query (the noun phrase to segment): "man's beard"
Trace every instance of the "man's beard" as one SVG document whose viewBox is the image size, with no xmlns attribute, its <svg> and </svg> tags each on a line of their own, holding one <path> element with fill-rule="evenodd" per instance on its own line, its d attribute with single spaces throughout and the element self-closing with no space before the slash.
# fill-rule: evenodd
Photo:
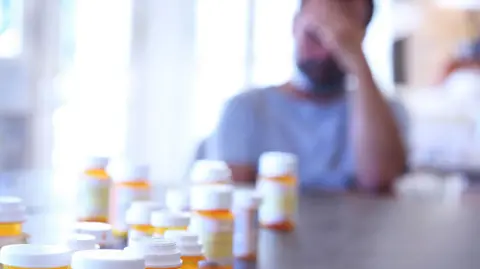
<svg viewBox="0 0 480 269">
<path fill-rule="evenodd" d="M 316 59 L 302 60 L 298 62 L 293 79 L 293 83 L 301 90 L 317 95 L 332 95 L 343 92 L 345 89 L 345 80 L 346 74 L 331 57 L 327 59 L 321 60 Z"/>
</svg>

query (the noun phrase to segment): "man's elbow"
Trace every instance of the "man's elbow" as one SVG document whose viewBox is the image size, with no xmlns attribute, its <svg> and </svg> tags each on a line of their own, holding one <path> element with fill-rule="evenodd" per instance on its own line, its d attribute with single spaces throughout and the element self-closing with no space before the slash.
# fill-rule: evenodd
<svg viewBox="0 0 480 269">
<path fill-rule="evenodd" d="M 360 189 L 370 192 L 383 193 L 392 191 L 392 187 L 396 179 L 398 178 L 407 172 L 407 166 L 405 162 L 402 162 L 397 164 L 383 167 L 374 167 L 370 169 L 360 169 L 357 174 L 357 184 Z"/>
<path fill-rule="evenodd" d="M 228 165 L 232 172 L 232 179 L 235 183 L 244 184 L 254 184 L 256 181 L 256 175 L 257 175 L 255 167 L 250 165 L 228 164 Z"/>
</svg>

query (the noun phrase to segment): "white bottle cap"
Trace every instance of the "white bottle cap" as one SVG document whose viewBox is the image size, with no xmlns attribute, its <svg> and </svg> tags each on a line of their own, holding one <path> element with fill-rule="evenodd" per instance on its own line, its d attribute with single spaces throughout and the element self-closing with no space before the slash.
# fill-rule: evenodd
<svg viewBox="0 0 480 269">
<path fill-rule="evenodd" d="M 181 258 L 181 254 L 176 245 L 173 241 L 165 239 L 159 238 L 146 238 L 140 243 L 133 246 L 126 247 L 124 251 L 132 255 L 139 255 L 145 258 L 145 268 L 177 268 L 181 267 L 182 263 Z"/>
<path fill-rule="evenodd" d="M 74 251 L 89 250 L 97 249 L 100 247 L 97 245 L 97 241 L 95 237 L 95 236 L 87 234 L 72 234 L 67 241 L 67 245 L 70 250 Z"/>
<path fill-rule="evenodd" d="M 145 263 L 143 258 L 137 255 L 132 255 L 121 250 L 88 250 L 84 251 L 80 251 L 73 254 L 71 269 L 145 269 Z"/>
<path fill-rule="evenodd" d="M 168 189 L 166 193 L 165 199 L 166 207 L 171 211 L 188 211 L 189 207 L 189 198 L 188 191 L 186 191 L 178 189 Z"/>
<path fill-rule="evenodd" d="M 93 235 L 96 239 L 96 243 L 102 246 L 106 245 L 112 242 L 113 238 L 112 230 L 112 226 L 110 224 L 95 222 L 78 222 L 75 226 L 75 233 L 86 234 Z"/>
<path fill-rule="evenodd" d="M 164 233 L 164 238 L 174 241 L 177 245 L 180 251 L 182 256 L 199 256 L 203 255 L 202 249 L 202 245 L 199 241 L 199 236 L 191 232 L 185 231 L 173 230 L 169 230 Z"/>
<path fill-rule="evenodd" d="M 143 181 L 148 180 L 149 176 L 149 166 L 147 165 L 135 165 L 127 163 L 125 163 L 122 167 L 118 169 L 118 173 L 113 173 L 116 175 L 114 179 L 117 182 L 139 182 Z"/>
<path fill-rule="evenodd" d="M 0 198 L 0 223 L 12 223 L 21 222 L 25 221 L 26 217 L 26 209 L 23 203 L 21 198 L 15 197 L 4 196 Z"/>
<path fill-rule="evenodd" d="M 177 212 L 173 212 L 166 210 L 159 210 L 161 211 L 156 211 L 152 212 L 151 219 L 151 225 L 155 227 L 186 227 L 189 225 L 190 219 L 190 215 L 187 213 Z"/>
<path fill-rule="evenodd" d="M 105 157 L 90 157 L 86 159 L 84 168 L 87 169 L 106 169 L 109 163 L 109 159 Z"/>
<path fill-rule="evenodd" d="M 52 268 L 65 267 L 70 265 L 71 257 L 71 252 L 69 248 L 60 246 L 41 245 L 19 244 L 17 245 L 10 245 L 2 247 L 0 251 L 0 263 L 8 266 L 20 268 Z"/>
<path fill-rule="evenodd" d="M 230 210 L 232 206 L 233 194 L 233 189 L 231 186 L 223 185 L 212 185 L 210 186 L 201 186 L 193 187 L 191 191 L 191 210 Z"/>
<path fill-rule="evenodd" d="M 193 183 L 230 183 L 232 180 L 232 175 L 231 171 L 225 162 L 212 160 L 199 160 L 195 162 L 190 175 L 190 178 Z"/>
<path fill-rule="evenodd" d="M 259 172 L 260 176 L 271 177 L 276 177 L 283 176 L 289 174 L 295 174 L 297 170 L 297 165 L 298 161 L 296 156 L 294 154 L 279 152 L 266 152 L 261 155 L 259 163 Z"/>
<path fill-rule="evenodd" d="M 262 200 L 260 194 L 253 190 L 245 189 L 239 189 L 241 190 L 236 190 L 234 191 L 233 200 L 233 207 L 236 208 L 258 208 L 260 205 Z"/>
<path fill-rule="evenodd" d="M 134 224 L 143 225 L 150 225 L 151 217 L 152 212 L 163 208 L 161 204 L 155 202 L 149 201 L 134 201 L 129 208 L 126 213 L 126 223 L 130 225 Z"/>
</svg>

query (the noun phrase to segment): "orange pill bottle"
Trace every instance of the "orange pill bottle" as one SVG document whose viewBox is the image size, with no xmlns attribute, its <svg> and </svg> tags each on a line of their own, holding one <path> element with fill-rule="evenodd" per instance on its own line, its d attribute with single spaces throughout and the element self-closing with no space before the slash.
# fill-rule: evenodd
<svg viewBox="0 0 480 269">
<path fill-rule="evenodd" d="M 21 199 L 17 197 L 2 196 L 4 197 L 0 197 L 0 242 L 13 242 L 17 241 L 20 242 L 22 237 L 22 227 L 23 223 L 26 219 L 26 209 Z"/>
<path fill-rule="evenodd" d="M 218 185 L 227 184 L 232 184 L 232 175 L 231 171 L 225 162 L 221 161 L 211 160 L 197 160 L 194 164 L 190 174 L 190 179 L 193 185 L 212 185 L 220 184 Z"/>
<path fill-rule="evenodd" d="M 258 231 L 259 229 L 258 212 L 261 201 L 260 195 L 255 191 L 246 189 L 241 189 L 234 192 L 233 212 L 235 217 L 234 228 L 234 247 L 233 245 L 234 258 L 242 260 L 253 261 L 257 259 Z"/>
<path fill-rule="evenodd" d="M 110 176 L 106 173 L 106 168 L 109 162 L 108 158 L 100 157 L 91 157 L 86 162 L 82 173 L 78 182 L 77 203 L 77 221 L 100 222 L 108 222 L 109 195 L 111 183 Z"/>
<path fill-rule="evenodd" d="M 146 238 L 139 243 L 132 246 L 127 247 L 124 251 L 128 254 L 134 256 L 139 256 L 145 258 L 145 269 L 180 269 L 182 265 L 181 254 L 175 242 L 173 241 L 161 238 Z"/>
<path fill-rule="evenodd" d="M 128 236 L 128 244 L 126 245 L 131 245 L 135 241 L 140 240 L 145 237 L 153 237 L 154 228 L 151 224 L 151 216 L 154 211 L 162 209 L 164 207 L 159 203 L 151 201 L 134 201 L 131 205 L 126 214 L 126 221 L 129 227 Z"/>
<path fill-rule="evenodd" d="M 154 236 L 160 237 L 163 236 L 166 231 L 171 230 L 187 230 L 190 222 L 190 214 L 183 212 L 174 212 L 166 210 L 156 211 L 152 212 L 151 220 L 151 224 L 154 230 Z"/>
<path fill-rule="evenodd" d="M 127 164 L 121 169 L 120 169 L 113 179 L 114 183 L 111 192 L 110 215 L 110 222 L 112 226 L 114 237 L 123 239 L 127 239 L 129 226 L 126 222 L 126 212 L 133 202 L 138 201 L 147 201 L 151 200 L 151 191 L 152 187 L 150 181 L 148 180 L 149 170 L 147 166 L 139 165 L 141 166 Z"/>
<path fill-rule="evenodd" d="M 66 246 L 73 252 L 88 250 L 91 250 L 98 249 L 101 247 L 97 244 L 97 240 L 95 236 L 87 234 L 78 234 L 76 233 L 71 235 L 68 239 L 66 243 Z"/>
<path fill-rule="evenodd" d="M 203 254 L 202 244 L 199 241 L 199 237 L 191 232 L 185 231 L 178 231 L 170 230 L 165 232 L 164 238 L 174 241 L 179 249 L 181 254 L 181 258 L 183 263 L 181 269 L 197 269 L 199 265 L 199 262 L 204 260 L 205 258 Z"/>
<path fill-rule="evenodd" d="M 78 234 L 85 234 L 94 236 L 96 244 L 98 244 L 100 248 L 104 249 L 111 248 L 114 244 L 112 232 L 112 226 L 106 223 L 88 222 L 77 222 L 74 228 L 74 232 Z"/>
<path fill-rule="evenodd" d="M 205 261 L 201 264 L 206 264 L 211 267 L 226 269 L 231 269 L 233 266 L 233 243 L 234 221 L 234 216 L 231 211 L 233 196 L 233 187 L 224 185 L 212 185 L 210 186 L 203 186 L 193 187 L 191 191 L 191 200 L 192 220 L 194 220 L 195 225 L 191 231 L 197 234 L 203 246 Z"/>
<path fill-rule="evenodd" d="M 19 244 L 17 245 L 11 245 L 2 247 L 0 251 L 0 264 L 3 264 L 3 269 L 30 269 L 34 268 L 51 269 L 69 269 L 72 252 L 69 248 L 60 246 L 41 245 Z"/>
<path fill-rule="evenodd" d="M 259 209 L 259 221 L 261 226 L 267 229 L 286 232 L 294 230 L 296 218 L 298 198 L 297 175 L 297 157 L 292 154 L 281 152 L 268 152 L 261 155 L 259 163 L 259 178 L 257 182 L 257 191 L 262 195 L 262 203 Z"/>
</svg>

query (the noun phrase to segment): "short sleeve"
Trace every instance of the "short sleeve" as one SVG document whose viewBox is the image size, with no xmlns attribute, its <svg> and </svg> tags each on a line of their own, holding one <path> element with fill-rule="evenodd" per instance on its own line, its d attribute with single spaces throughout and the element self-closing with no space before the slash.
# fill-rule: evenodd
<svg viewBox="0 0 480 269">
<path fill-rule="evenodd" d="M 248 164 L 255 165 L 258 158 L 258 141 L 259 137 L 255 135 L 256 127 L 256 120 L 259 118 L 255 116 L 254 101 L 247 94 L 243 94 L 234 97 L 225 105 L 217 126 L 213 134 L 207 142 L 206 154 L 209 159 L 213 159 L 222 160 L 231 164 Z"/>
</svg>

